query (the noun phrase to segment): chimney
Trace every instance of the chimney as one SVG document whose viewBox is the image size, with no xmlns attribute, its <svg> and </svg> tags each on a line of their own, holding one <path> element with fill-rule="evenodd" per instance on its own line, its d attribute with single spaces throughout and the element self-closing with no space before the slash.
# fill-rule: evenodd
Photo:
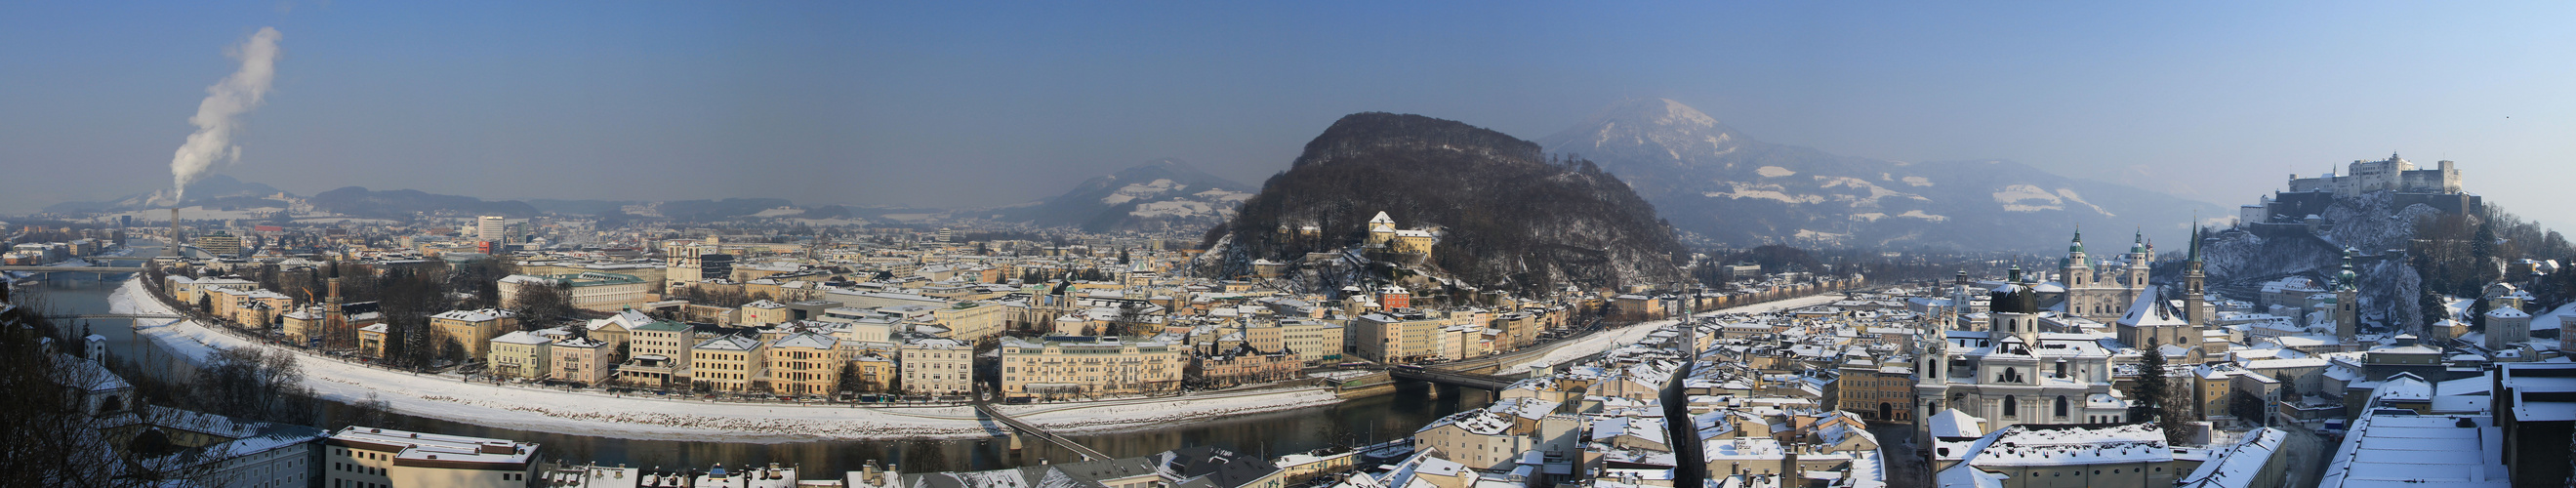
<svg viewBox="0 0 2576 488">
<path fill-rule="evenodd" d="M 176 257 L 183 256 L 182 251 L 182 242 L 180 234 L 180 209 L 175 206 L 169 210 L 171 215 L 170 222 L 169 245 L 166 252 L 169 256 Z"/>
</svg>

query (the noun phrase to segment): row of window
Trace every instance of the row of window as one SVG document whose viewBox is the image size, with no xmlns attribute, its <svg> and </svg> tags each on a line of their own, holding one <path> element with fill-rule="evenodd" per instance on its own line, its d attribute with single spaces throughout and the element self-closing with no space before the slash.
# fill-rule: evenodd
<svg viewBox="0 0 2576 488">
<path fill-rule="evenodd" d="M 2059 477 L 2070 475 L 2083 476 L 2084 472 L 2080 470 L 2074 471 L 2058 471 L 2048 472 L 2050 477 Z M 2125 470 L 2133 474 L 2147 472 L 2142 468 Z M 2109 473 L 2114 475 L 2121 474 L 2124 470 L 2122 469 L 2110 469 Z M 2090 474 L 2095 475 L 2104 475 L 2104 470 L 2096 469 Z M 2028 476 L 2035 477 L 2040 476 L 2042 472 L 2036 471 L 2031 471 Z M 2166 469 L 2162 467 L 2156 467 L 2154 472 L 2162 472 Z"/>
</svg>

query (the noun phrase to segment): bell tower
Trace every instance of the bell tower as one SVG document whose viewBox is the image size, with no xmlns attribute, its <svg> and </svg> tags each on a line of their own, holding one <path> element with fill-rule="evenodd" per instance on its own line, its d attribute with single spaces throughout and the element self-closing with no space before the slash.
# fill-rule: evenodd
<svg viewBox="0 0 2576 488">
<path fill-rule="evenodd" d="M 2205 274 L 2200 254 L 2202 240 L 2199 226 L 2195 224 L 2189 244 L 2183 284 L 2183 293 L 2186 308 L 2184 312 L 2185 321 L 2193 327 L 2198 328 L 2207 326 L 2209 318 L 2204 310 L 2206 301 L 2205 292 Z"/>
</svg>

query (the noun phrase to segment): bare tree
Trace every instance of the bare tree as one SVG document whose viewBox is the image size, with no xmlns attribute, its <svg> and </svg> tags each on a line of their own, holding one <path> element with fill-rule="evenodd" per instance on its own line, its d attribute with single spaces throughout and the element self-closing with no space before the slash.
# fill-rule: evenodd
<svg viewBox="0 0 2576 488">
<path fill-rule="evenodd" d="M 195 396 L 208 412 L 240 419 L 287 423 L 307 423 L 313 416 L 311 404 L 297 400 L 312 396 L 302 382 L 304 377 L 291 353 L 272 351 L 257 345 L 218 350 L 209 357 L 207 363 L 198 369 L 192 382 Z"/>
<path fill-rule="evenodd" d="M 563 318 L 574 313 L 569 287 L 557 282 L 554 286 L 520 286 L 513 300 L 514 304 L 513 311 L 517 313 L 523 326 L 530 329 L 541 329 L 552 325 Z"/>
</svg>

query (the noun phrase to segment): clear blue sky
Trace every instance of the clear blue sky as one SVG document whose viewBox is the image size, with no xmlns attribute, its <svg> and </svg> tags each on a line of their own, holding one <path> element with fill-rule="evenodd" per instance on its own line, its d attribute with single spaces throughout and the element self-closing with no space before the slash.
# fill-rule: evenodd
<svg viewBox="0 0 2576 488">
<path fill-rule="evenodd" d="M 24 212 L 54 201 L 105 198 L 166 187 L 168 162 L 207 87 L 234 69 L 222 51 L 264 25 L 284 32 L 277 84 L 263 107 L 246 115 L 242 160 L 216 172 L 307 194 L 347 185 L 507 198 L 667 199 L 773 195 L 811 203 L 1001 205 L 1057 194 L 1077 180 L 1156 158 L 1177 157 L 1252 184 L 1285 167 L 1304 142 L 1337 117 L 1357 111 L 1409 112 L 1460 120 L 1532 139 L 1556 132 L 1618 98 L 1656 95 L 1688 102 L 1756 138 L 1894 160 L 2012 159 L 2073 176 L 2125 182 L 2227 205 L 2248 203 L 2292 173 L 2310 174 L 2398 151 L 2417 161 L 2460 160 L 2474 192 L 2559 228 L 2576 222 L 2553 211 L 2576 206 L 2576 168 L 2576 3 L 2296 3 L 1629 3 L 1227 2 L 884 5 L 872 2 L 335 2 L 326 4 L 266 2 L 10 2 L 0 8 L 0 165 L 10 175 L 0 212 Z M 53 168 L 86 168 L 78 177 L 45 176 Z"/>
</svg>

